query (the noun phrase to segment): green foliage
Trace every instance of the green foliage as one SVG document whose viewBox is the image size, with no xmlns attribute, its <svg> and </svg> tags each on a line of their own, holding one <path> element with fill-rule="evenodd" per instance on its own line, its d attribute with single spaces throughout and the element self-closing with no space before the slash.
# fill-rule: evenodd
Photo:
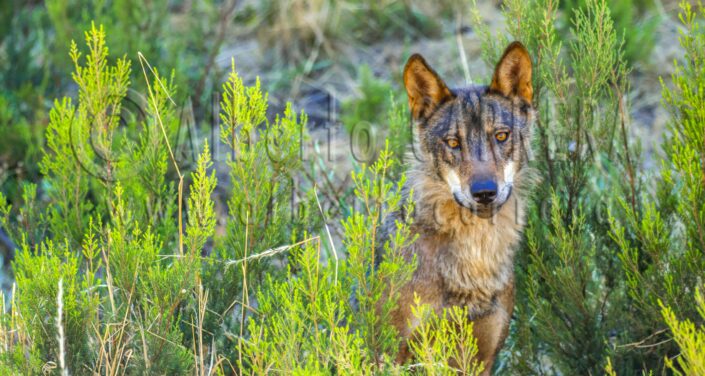
<svg viewBox="0 0 705 376">
<path fill-rule="evenodd" d="M 41 165 L 42 174 L 48 177 L 49 194 L 58 204 L 48 216 L 52 232 L 58 236 L 68 238 L 72 245 L 80 243 L 92 204 L 86 199 L 91 187 L 86 175 L 97 176 L 107 181 L 114 181 L 118 161 L 114 152 L 115 144 L 114 138 L 119 119 L 120 106 L 126 94 L 129 81 L 130 63 L 121 58 L 114 69 L 107 70 L 107 49 L 105 45 L 103 29 L 92 27 L 85 37 L 90 50 L 84 65 L 80 65 L 81 54 L 73 42 L 71 49 L 71 58 L 75 65 L 74 79 L 79 87 L 79 104 L 77 108 L 69 98 L 64 98 L 61 102 L 57 100 L 50 114 L 50 122 L 46 134 L 49 152 L 45 152 Z M 105 162 L 104 166 L 96 166 L 93 162 L 97 153 Z M 87 148 L 94 133 L 94 148 Z"/>
<path fill-rule="evenodd" d="M 382 120 L 379 116 L 389 110 L 389 97 L 392 86 L 388 83 L 375 77 L 369 66 L 363 65 L 358 72 L 358 82 L 360 93 L 359 98 L 350 99 L 342 103 L 341 110 L 341 121 L 348 131 L 352 132 L 356 127 L 367 126 L 379 126 L 378 122 Z"/>
<path fill-rule="evenodd" d="M 191 185 L 191 190 L 188 202 L 188 211 L 189 213 L 186 230 L 186 252 L 193 254 L 199 252 L 206 244 L 209 239 L 214 234 L 216 225 L 216 215 L 214 209 L 214 203 L 210 198 L 217 185 L 217 179 L 213 170 L 209 176 L 207 170 L 212 167 L 213 163 L 211 159 L 210 149 L 206 140 L 202 154 L 198 158 L 196 171 L 193 174 L 193 181 Z"/>
<path fill-rule="evenodd" d="M 190 213 L 186 236 L 192 251 L 183 257 L 175 244 L 182 236 L 175 225 L 177 203 L 174 186 L 168 183 L 169 144 L 178 130 L 177 117 L 169 98 L 174 85 L 164 82 L 155 70 L 155 84 L 149 86 L 149 108 L 144 119 L 123 116 L 120 107 L 128 90 L 129 62 L 120 58 L 114 66 L 109 63 L 103 28 L 92 27 L 86 34 L 88 52 L 84 64 L 77 46 L 73 44 L 71 57 L 75 65 L 74 79 L 79 89 L 77 102 L 67 98 L 56 101 L 47 130 L 47 145 L 41 165 L 49 202 L 43 206 L 36 202 L 36 186 L 25 185 L 22 202 L 15 213 L 2 197 L 3 226 L 16 215 L 25 223 L 10 234 L 22 247 L 13 264 L 17 286 L 12 302 L 12 312 L 3 317 L 3 322 L 10 322 L 18 340 L 8 336 L 2 362 L 5 369 L 23 373 L 38 373 L 43 368 L 62 368 L 77 373 L 93 371 L 103 373 L 148 371 L 168 374 L 193 369 L 194 358 L 184 334 L 187 327 L 183 320 L 200 301 L 195 291 L 200 272 L 202 247 L 214 231 L 215 219 L 210 195 L 216 184 L 214 177 L 205 175 L 211 158 L 207 146 L 199 161 L 189 205 Z"/>
<path fill-rule="evenodd" d="M 676 63 L 676 69 L 672 77 L 673 88 L 663 84 L 663 100 L 672 117 L 669 126 L 670 134 L 664 142 L 665 159 L 662 163 L 660 174 L 662 178 L 658 183 L 655 194 L 641 196 L 641 210 L 635 210 L 626 203 L 622 201 L 625 223 L 620 223 L 612 216 L 613 236 L 620 249 L 619 255 L 626 278 L 627 291 L 636 309 L 630 317 L 630 323 L 638 338 L 649 337 L 649 342 L 659 343 L 659 358 L 675 356 L 683 343 L 670 341 L 662 328 L 661 315 L 669 317 L 668 324 L 672 327 L 674 314 L 697 323 L 703 322 L 698 312 L 699 307 L 692 302 L 693 291 L 702 288 L 705 263 L 702 252 L 705 247 L 705 198 L 703 160 L 705 153 L 703 125 L 705 119 L 703 86 L 705 88 L 705 53 L 705 37 L 698 14 L 687 3 L 683 3 L 680 19 L 684 26 L 679 39 L 686 55 L 683 63 Z M 671 308 L 662 313 L 661 304 Z M 662 359 L 658 359 L 658 368 L 662 367 Z"/>
<path fill-rule="evenodd" d="M 96 285 L 95 276 L 88 273 L 79 278 L 77 277 L 80 261 L 79 255 L 71 251 L 67 244 L 58 244 L 48 241 L 39 247 L 36 254 L 26 246 L 16 255 L 15 270 L 17 288 L 13 308 L 14 314 L 21 319 L 18 327 L 26 330 L 23 337 L 27 340 L 19 343 L 5 343 L 13 347 L 3 354 L 3 362 L 7 368 L 25 374 L 40 373 L 41 364 L 52 360 L 56 364 L 60 364 L 59 357 L 65 357 L 66 364 L 89 364 L 93 362 L 95 354 L 92 348 L 91 331 L 85 329 L 96 325 L 99 306 L 99 296 L 90 289 Z M 25 356 L 28 349 L 30 356 Z"/>
<path fill-rule="evenodd" d="M 653 9 L 655 6 L 654 0 L 628 0 L 626 1 L 611 1 L 607 3 L 618 37 L 624 38 L 624 45 L 623 50 L 624 58 L 632 65 L 639 63 L 645 62 L 648 58 L 655 45 L 656 37 L 656 31 L 660 22 L 660 18 L 656 16 L 647 17 L 646 12 Z M 569 14 L 584 11 L 589 8 L 589 1 L 583 0 L 565 0 L 560 3 L 560 7 Z"/>
<path fill-rule="evenodd" d="M 326 265 L 321 265 L 320 257 L 321 245 L 320 238 L 315 238 L 308 241 L 297 254 L 294 268 L 301 271 L 296 275 L 289 271 L 287 280 L 274 282 L 270 277 L 256 296 L 259 305 L 256 316 L 251 318 L 248 326 L 249 336 L 247 340 L 241 339 L 243 354 L 242 362 L 255 374 L 264 374 L 279 370 L 288 370 L 294 373 L 326 373 L 341 362 L 351 362 L 347 359 L 348 354 L 339 354 L 340 359 L 335 357 L 337 344 L 351 342 L 350 334 L 342 327 L 346 318 L 350 317 L 350 309 L 346 303 L 346 292 L 342 283 L 338 281 L 336 273 L 337 264 L 331 262 Z M 349 366 L 357 370 L 360 365 L 359 361 Z"/>
<path fill-rule="evenodd" d="M 21 233 L 12 235 L 24 245 L 14 264 L 17 286 L 12 316 L 27 341 L 12 342 L 12 351 L 27 356 L 8 359 L 5 365 L 10 368 L 39 372 L 34 360 L 79 372 L 89 369 L 107 373 L 120 369 L 148 369 L 169 373 L 190 367 L 191 357 L 180 344 L 162 354 L 165 345 L 181 342 L 179 312 L 174 311 L 190 297 L 181 292 L 190 287 L 197 265 L 194 258 L 183 259 L 167 264 L 162 261 L 162 247 L 175 238 L 173 221 L 175 203 L 166 198 L 174 192 L 164 187 L 167 154 L 160 134 L 145 124 L 173 118 L 174 109 L 165 105 L 163 90 L 150 91 L 150 98 L 162 115 L 151 111 L 141 129 L 137 128 L 136 119 L 121 118 L 120 106 L 128 90 L 129 63 L 121 58 L 115 66 L 109 66 L 104 29 L 93 27 L 85 34 L 89 51 L 84 65 L 76 44 L 72 46 L 71 57 L 75 65 L 74 79 L 79 89 L 77 104 L 68 98 L 56 101 L 47 130 L 47 145 L 41 165 L 50 204 L 42 208 L 35 205 L 36 187 L 28 186 L 24 189 L 23 203 L 18 215 L 26 221 Z M 63 287 L 62 310 L 47 304 L 61 282 Z M 46 324 L 58 315 L 56 327 L 64 331 L 60 335 Z M 124 129 L 117 126 L 121 120 L 129 122 Z M 124 358 L 125 354 L 134 352 L 140 356 Z"/>
<path fill-rule="evenodd" d="M 53 99 L 75 90 L 71 75 L 75 63 L 66 52 L 72 40 L 82 40 L 84 30 L 89 30 L 93 21 L 106 26 L 111 32 L 107 41 L 114 49 L 106 54 L 108 59 L 122 58 L 135 64 L 139 51 L 156 65 L 175 70 L 175 86 L 193 88 L 193 92 L 181 94 L 194 95 L 191 102 L 199 115 L 208 109 L 203 105 L 217 87 L 211 77 L 219 75 L 219 66 L 213 62 L 227 35 L 219 29 L 227 29 L 230 18 L 223 16 L 233 13 L 224 8 L 232 2 L 209 1 L 187 2 L 118 0 L 89 2 L 74 0 L 51 0 L 43 2 L 13 1 L 0 4 L 0 72 L 0 136 L 0 185 L 12 203 L 17 205 L 21 200 L 20 186 L 25 181 L 38 183 L 40 176 L 39 162 L 42 158 L 43 137 Z M 144 88 L 144 80 L 134 80 L 134 88 Z M 204 65 L 204 55 L 210 61 Z M 127 56 L 119 55 L 128 52 Z"/>
<path fill-rule="evenodd" d="M 399 161 L 396 169 L 391 172 L 393 178 L 397 179 L 406 167 L 405 161 L 412 146 L 413 135 L 414 129 L 414 125 L 410 118 L 409 112 L 405 102 L 401 103 L 395 99 L 394 95 L 390 93 L 389 103 L 390 103 L 387 115 L 387 127 L 388 131 L 387 135 L 387 139 L 389 143 L 389 147 L 393 154 Z"/>
<path fill-rule="evenodd" d="M 671 331 L 674 339 L 681 351 L 681 352 L 675 363 L 671 358 L 666 358 L 666 365 L 677 375 L 696 375 L 705 373 L 705 330 L 701 324 L 698 328 L 692 321 L 687 319 L 680 321 L 672 310 L 667 307 L 663 307 L 662 310 L 663 317 Z M 705 320 L 705 300 L 698 289 L 695 293 L 695 299 L 701 320 Z"/>
<path fill-rule="evenodd" d="M 477 342 L 473 335 L 473 325 L 469 318 L 468 310 L 455 306 L 444 310 L 441 315 L 437 315 L 428 305 L 419 305 L 417 300 L 416 307 L 412 307 L 412 313 L 415 319 L 419 320 L 419 325 L 413 340 L 409 343 L 412 352 L 428 375 L 478 375 L 485 368 L 473 358 L 477 353 Z"/>
<path fill-rule="evenodd" d="M 391 171 L 392 177 L 398 178 L 404 170 L 405 166 L 403 162 L 406 154 L 410 147 L 413 136 L 413 125 L 410 120 L 406 103 L 397 100 L 398 95 L 389 83 L 375 77 L 368 66 L 364 65 L 358 70 L 358 79 L 360 96 L 343 102 L 341 109 L 341 120 L 344 126 L 351 135 L 353 144 L 359 141 L 362 146 L 367 142 L 371 143 L 370 147 L 374 150 L 382 146 L 376 144 L 379 133 L 386 134 L 386 138 L 389 142 L 389 148 L 400 163 L 395 164 L 395 168 Z M 359 157 L 366 157 L 364 154 Z"/>
<path fill-rule="evenodd" d="M 550 203 L 550 231 L 544 234 L 543 224 L 531 221 L 527 233 L 527 242 L 529 254 L 527 290 L 528 310 L 536 318 L 530 323 L 532 331 L 551 357 L 553 369 L 562 371 L 571 369 L 590 370 L 597 372 L 608 350 L 604 343 L 619 317 L 606 302 L 612 289 L 605 281 L 605 272 L 599 263 L 596 246 L 592 241 L 590 229 L 581 210 L 577 210 L 568 225 L 564 225 L 561 211 L 565 204 L 560 201 L 558 194 L 554 194 Z M 533 361 L 519 358 L 520 367 L 534 368 L 538 364 Z M 561 297 L 551 299 L 552 295 Z"/>
<path fill-rule="evenodd" d="M 244 85 L 233 66 L 228 81 L 223 86 L 222 110 L 220 116 L 223 123 L 220 135 L 221 141 L 230 148 L 227 164 L 230 170 L 231 194 L 228 204 L 229 211 L 225 238 L 216 239 L 214 250 L 206 261 L 203 271 L 203 284 L 209 295 L 209 312 L 203 318 L 204 332 L 211 333 L 224 353 L 234 358 L 236 347 L 230 339 L 233 333 L 242 333 L 250 296 L 270 275 L 278 275 L 282 272 L 272 267 L 271 263 L 284 262 L 288 259 L 281 247 L 288 243 L 298 243 L 309 232 L 320 226 L 320 220 L 312 215 L 312 195 L 308 192 L 296 193 L 298 174 L 303 168 L 300 152 L 306 136 L 306 114 L 297 115 L 289 103 L 282 117 L 278 115 L 272 123 L 265 116 L 268 105 L 267 94 L 261 91 L 259 80 L 251 88 Z M 294 199 L 300 200 L 294 206 Z"/>
<path fill-rule="evenodd" d="M 139 222 L 135 220 L 123 196 L 122 187 L 118 184 L 115 189 L 115 199 L 111 216 L 111 224 L 107 226 L 106 234 L 98 247 L 106 260 L 104 265 L 105 281 L 107 285 L 107 303 L 103 304 L 108 320 L 115 320 L 123 323 L 114 328 L 103 322 L 99 338 L 107 338 L 113 335 L 118 336 L 120 345 L 116 351 L 99 358 L 96 367 L 101 373 L 107 373 L 111 369 L 122 369 L 133 371 L 147 370 L 158 373 L 172 373 L 192 368 L 193 359 L 188 348 L 182 343 L 181 318 L 184 308 L 194 297 L 195 282 L 199 264 L 197 256 L 179 257 L 165 262 L 162 256 L 162 243 L 149 227 L 142 229 Z M 133 351 L 143 355 L 132 360 L 124 357 L 126 351 Z M 82 363 L 74 363 L 72 369 L 78 369 Z"/>
<path fill-rule="evenodd" d="M 388 177 L 394 164 L 387 147 L 381 154 L 377 162 L 368 169 L 373 179 L 365 179 L 365 167 L 358 173 L 353 175 L 355 194 L 364 210 L 353 213 L 344 223 L 346 235 L 344 244 L 348 252 L 348 265 L 345 270 L 351 279 L 350 285 L 355 285 L 355 297 L 359 311 L 352 319 L 352 323 L 359 330 L 368 349 L 369 359 L 379 359 L 384 356 L 393 359 L 400 345 L 397 330 L 390 325 L 389 318 L 395 307 L 401 289 L 410 279 L 414 269 L 415 260 L 404 260 L 400 251 L 414 240 L 411 235 L 408 223 L 402 222 L 411 218 L 393 220 L 396 228 L 393 238 L 383 244 L 377 244 L 385 221 L 394 219 L 389 216 L 400 208 L 402 204 L 409 206 L 412 200 L 402 203 L 400 193 L 405 181 L 404 176 L 396 182 L 389 181 Z"/>
</svg>

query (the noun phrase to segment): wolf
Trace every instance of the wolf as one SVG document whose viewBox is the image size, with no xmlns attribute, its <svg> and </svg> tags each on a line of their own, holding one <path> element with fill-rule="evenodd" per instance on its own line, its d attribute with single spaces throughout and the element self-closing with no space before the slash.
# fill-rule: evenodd
<svg viewBox="0 0 705 376">
<path fill-rule="evenodd" d="M 403 76 L 414 128 L 417 157 L 408 162 L 407 181 L 402 193 L 414 206 L 410 216 L 404 207 L 387 219 L 380 237 L 389 239 L 396 228 L 395 221 L 412 218 L 411 229 L 417 240 L 401 251 L 406 260 L 416 260 L 417 266 L 411 279 L 401 291 L 396 309 L 392 313 L 392 322 L 404 340 L 397 359 L 401 363 L 409 360 L 408 340 L 413 340 L 414 330 L 419 323 L 414 318 L 411 310 L 417 296 L 422 304 L 428 304 L 437 312 L 452 306 L 467 308 L 478 347 L 477 360 L 484 363 L 484 374 L 489 375 L 496 357 L 507 336 L 514 305 L 514 278 L 513 257 L 524 226 L 525 207 L 531 185 L 536 182 L 529 166 L 532 124 L 536 116 L 532 100 L 532 63 L 526 48 L 519 42 L 513 42 L 506 49 L 496 66 L 490 84 L 450 89 L 420 54 L 413 54 L 405 65 Z"/>
</svg>

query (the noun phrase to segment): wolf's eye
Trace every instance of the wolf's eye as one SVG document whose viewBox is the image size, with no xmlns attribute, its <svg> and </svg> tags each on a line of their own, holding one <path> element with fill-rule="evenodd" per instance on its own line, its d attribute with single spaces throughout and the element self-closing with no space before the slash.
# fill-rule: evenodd
<svg viewBox="0 0 705 376">
<path fill-rule="evenodd" d="M 509 132 L 499 132 L 495 134 L 496 141 L 503 142 L 508 138 Z"/>
<path fill-rule="evenodd" d="M 459 148 L 460 145 L 457 139 L 450 139 L 446 140 L 446 143 L 450 148 L 455 149 Z"/>
</svg>

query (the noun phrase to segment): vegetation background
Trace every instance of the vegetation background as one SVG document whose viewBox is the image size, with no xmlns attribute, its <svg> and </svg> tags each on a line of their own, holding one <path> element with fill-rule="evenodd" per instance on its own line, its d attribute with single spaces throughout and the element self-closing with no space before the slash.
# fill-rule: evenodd
<svg viewBox="0 0 705 376">
<path fill-rule="evenodd" d="M 411 139 L 400 69 L 411 52 L 421 52 L 450 84 L 487 83 L 498 55 L 509 40 L 521 40 L 534 59 L 534 103 L 540 111 L 532 162 L 543 178 L 530 206 L 529 222 L 517 261 L 517 306 L 509 339 L 493 371 L 497 374 L 705 374 L 705 301 L 701 296 L 705 266 L 705 40 L 702 6 L 663 0 L 465 1 L 268 0 L 36 1 L 7 0 L 0 3 L 0 237 L 4 307 L 0 319 L 0 369 L 3 374 L 255 374 L 270 373 L 315 374 L 426 373 L 430 374 L 479 373 L 470 326 L 460 309 L 437 314 L 422 305 L 415 310 L 421 322 L 413 365 L 393 363 L 399 340 L 386 320 L 397 290 L 415 267 L 403 262 L 397 251 L 411 240 L 407 223 L 398 223 L 398 236 L 387 244 L 387 256 L 375 270 L 376 230 L 399 205 L 404 166 L 402 157 Z M 375 309 L 382 296 L 392 297 L 385 306 Z"/>
</svg>

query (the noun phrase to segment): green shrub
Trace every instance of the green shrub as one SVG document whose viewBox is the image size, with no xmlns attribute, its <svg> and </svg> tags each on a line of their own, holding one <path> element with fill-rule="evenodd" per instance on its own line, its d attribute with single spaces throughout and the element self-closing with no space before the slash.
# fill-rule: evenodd
<svg viewBox="0 0 705 376">
<path fill-rule="evenodd" d="M 518 294 L 516 316 L 502 366 L 523 374 L 592 374 L 604 372 L 626 375 L 652 371 L 665 372 L 665 358 L 677 355 L 678 343 L 668 340 L 659 300 L 689 320 L 700 320 L 690 295 L 702 282 L 703 260 L 698 229 L 703 217 L 702 132 L 702 94 L 702 35 L 694 14 L 687 5 L 682 16 L 687 30 L 680 36 L 687 62 L 674 74 L 674 90 L 664 85 L 664 101 L 672 114 L 671 136 L 664 141 L 666 155 L 660 175 L 650 176 L 639 170 L 639 145 L 629 139 L 628 109 L 623 96 L 629 91 L 624 44 L 619 30 L 615 27 L 605 0 L 585 1 L 585 8 L 575 9 L 569 42 L 563 44 L 556 28 L 558 22 L 557 3 L 551 0 L 530 2 L 508 1 L 504 10 L 509 34 L 527 45 L 534 56 L 534 103 L 539 111 L 533 164 L 543 178 L 530 205 L 524 248 L 520 254 L 517 275 Z M 483 48 L 483 57 L 491 62 L 498 51 L 490 40 Z M 485 36 L 489 35 L 476 13 L 475 22 Z M 508 38 L 499 36 L 500 45 Z"/>
<path fill-rule="evenodd" d="M 10 309 L 0 314 L 0 369 L 10 373 L 68 372 L 75 374 L 153 373 L 157 374 L 262 373 L 280 370 L 303 373 L 405 373 L 414 369 L 393 362 L 401 342 L 389 319 L 399 290 L 410 277 L 415 265 L 402 259 L 400 250 L 412 241 L 408 221 L 396 223 L 396 236 L 385 244 L 377 244 L 380 227 L 400 206 L 403 175 L 392 181 L 389 174 L 398 169 L 388 146 L 371 166 L 362 165 L 352 177 L 357 201 L 350 216 L 344 220 L 343 252 L 337 251 L 328 231 L 326 239 L 315 234 L 321 230 L 322 214 L 315 189 L 296 182 L 304 166 L 299 154 L 306 137 L 306 114 L 296 114 L 290 105 L 273 121 L 267 120 L 268 97 L 258 84 L 247 87 L 234 69 L 223 86 L 221 142 L 229 149 L 228 169 L 231 189 L 223 235 L 216 235 L 218 223 L 212 194 L 218 185 L 208 143 L 204 143 L 193 173 L 182 170 L 171 149 L 179 130 L 173 98 L 174 84 L 140 60 L 146 83 L 146 116 L 142 120 L 119 111 L 130 85 L 130 64 L 125 58 L 110 62 L 103 28 L 93 26 L 85 35 L 88 48 L 84 57 L 74 42 L 71 49 L 79 98 L 57 100 L 51 113 L 42 163 L 48 203 L 36 202 L 37 186 L 25 185 L 21 206 L 13 208 L 4 195 L 0 195 L 0 222 L 21 246 L 13 265 L 17 278 Z M 454 354 L 473 375 L 481 366 L 470 360 L 477 348 L 468 334 L 436 339 L 432 347 L 415 348 L 424 369 L 446 373 L 454 370 L 448 356 Z M 448 332 L 453 325 L 470 326 L 458 310 L 437 315 L 420 306 L 427 341 L 436 326 Z"/>
<path fill-rule="evenodd" d="M 632 65 L 645 62 L 647 61 L 656 43 L 656 31 L 661 20 L 659 16 L 653 15 L 655 4 L 654 0 L 629 0 L 627 1 L 611 1 L 607 3 L 614 23 L 614 27 L 619 38 L 624 38 L 623 54 L 626 61 Z M 588 2 L 584 0 L 568 0 L 560 2 L 560 6 L 571 18 L 575 12 L 584 11 L 588 6 Z M 570 25 L 565 22 L 566 28 Z"/>
<path fill-rule="evenodd" d="M 308 373 L 327 373 L 337 368 L 345 374 L 370 373 L 378 368 L 397 367 L 391 364 L 399 345 L 397 333 L 388 321 L 388 316 L 394 306 L 394 299 L 403 281 L 408 280 L 413 269 L 401 259 L 400 249 L 410 241 L 407 228 L 400 223 L 400 234 L 393 242 L 383 245 L 389 253 L 375 270 L 371 266 L 375 264 L 376 234 L 385 219 L 401 205 L 400 185 L 386 181 L 386 175 L 394 162 L 388 153 L 384 151 L 375 164 L 353 175 L 356 194 L 363 210 L 353 213 L 344 223 L 345 228 L 344 245 L 348 255 L 344 261 L 336 257 L 328 258 L 326 265 L 321 265 L 322 238 L 318 237 L 309 240 L 282 282 L 271 281 L 258 293 L 259 312 L 250 324 L 250 339 L 246 344 L 248 361 L 256 374 L 283 369 Z M 393 297 L 378 310 L 378 303 L 383 296 Z M 350 301 L 352 290 L 357 307 L 355 311 Z M 391 282 L 398 288 L 390 290 L 386 282 Z M 300 270 L 298 274 L 291 273 L 293 269 Z"/>
<path fill-rule="evenodd" d="M 388 122 L 385 127 L 387 130 L 387 138 L 389 146 L 395 157 L 399 160 L 398 167 L 392 173 L 392 178 L 398 178 L 401 173 L 405 171 L 406 165 L 405 163 L 409 157 L 409 153 L 411 153 L 412 144 L 414 136 L 414 130 L 412 122 L 409 119 L 409 112 L 406 101 L 401 102 L 396 99 L 393 94 L 390 94 L 389 103 L 386 120 Z"/>
<path fill-rule="evenodd" d="M 679 322 L 679 320 L 671 309 L 664 307 L 662 311 L 663 317 L 671 331 L 674 340 L 681 350 L 681 352 L 675 362 L 670 358 L 665 359 L 667 367 L 677 375 L 696 375 L 705 373 L 705 332 L 701 324 L 698 328 L 692 321 L 687 319 Z M 701 322 L 705 319 L 705 301 L 699 290 L 696 290 L 695 299 Z"/>
<path fill-rule="evenodd" d="M 136 64 L 139 51 L 158 66 L 175 70 L 174 86 L 193 88 L 191 102 L 199 119 L 207 117 L 210 107 L 204 105 L 217 87 L 213 78 L 221 73 L 214 60 L 225 39 L 233 11 L 219 1 L 173 2 L 162 0 L 146 2 L 127 0 L 89 2 L 73 0 L 49 0 L 45 2 L 6 1 L 0 7 L 0 61 L 0 126 L 0 186 L 8 194 L 8 198 L 15 206 L 21 202 L 21 186 L 23 182 L 38 182 L 40 178 L 39 162 L 42 158 L 42 149 L 44 131 L 54 99 L 76 89 L 70 73 L 74 70 L 74 62 L 66 52 L 72 39 L 82 40 L 84 30 L 88 30 L 93 19 L 114 31 L 108 37 L 108 42 L 113 48 L 108 54 L 109 59 L 122 58 Z M 135 80 L 132 87 L 141 90 L 145 88 L 143 80 Z M 180 105 L 187 101 L 178 93 L 173 93 Z"/>
<path fill-rule="evenodd" d="M 247 88 L 233 67 L 229 79 L 223 86 L 220 139 L 229 148 L 227 161 L 232 185 L 224 237 L 215 239 L 214 249 L 203 266 L 203 288 L 208 291 L 209 305 L 202 322 L 209 341 L 216 341 L 221 352 L 233 358 L 241 343 L 232 335 L 242 333 L 249 308 L 249 297 L 272 275 L 282 276 L 283 270 L 272 267 L 272 263 L 284 263 L 296 254 L 298 247 L 285 247 L 286 244 L 296 244 L 304 240 L 306 234 L 320 227 L 320 220 L 314 215 L 311 192 L 297 192 L 297 172 L 304 168 L 300 155 L 302 144 L 306 138 L 306 113 L 297 115 L 289 103 L 283 115 L 270 123 L 265 116 L 268 105 L 268 94 L 261 92 L 259 81 Z M 294 198 L 301 200 L 294 206 Z"/>
<path fill-rule="evenodd" d="M 539 114 L 534 130 L 535 145 L 532 163 L 541 176 L 542 184 L 537 185 L 528 212 L 524 246 L 519 255 L 517 275 L 517 309 L 505 359 L 498 365 L 519 373 L 536 373 L 587 374 L 601 372 L 610 349 L 609 341 L 613 331 L 622 329 L 621 292 L 618 283 L 620 273 L 605 217 L 607 209 L 617 206 L 616 196 L 632 194 L 628 181 L 620 177 L 634 167 L 634 150 L 623 137 L 625 110 L 622 95 L 627 89 L 627 72 L 621 50 L 621 44 L 604 1 L 587 1 L 587 9 L 577 11 L 573 19 L 572 40 L 563 47 L 556 29 L 557 15 L 556 3 L 550 0 L 532 2 L 508 1 L 504 11 L 510 36 L 525 43 L 534 59 L 534 102 Z M 483 50 L 486 60 L 494 61 L 495 47 L 488 43 Z"/>
<path fill-rule="evenodd" d="M 702 28 L 702 8 L 698 14 L 689 4 L 683 2 L 680 17 L 683 27 L 680 36 L 680 43 L 685 52 L 683 63 L 677 63 L 672 78 L 673 87 L 663 83 L 663 103 L 670 113 L 669 134 L 663 142 L 665 157 L 661 165 L 660 178 L 655 188 L 655 193 L 643 195 L 636 210 L 625 201 L 621 203 L 626 220 L 619 221 L 616 214 L 611 217 L 612 235 L 619 246 L 619 255 L 626 282 L 626 287 L 633 309 L 627 318 L 635 339 L 648 338 L 647 344 L 652 344 L 657 352 L 641 354 L 658 368 L 663 368 L 663 361 L 678 355 L 682 351 L 686 359 L 692 357 L 690 343 L 684 342 L 675 324 L 676 315 L 699 325 L 704 324 L 699 305 L 693 302 L 693 291 L 702 290 L 705 259 L 702 252 L 705 248 L 705 169 L 705 152 L 703 124 L 705 120 L 705 68 L 705 33 Z M 670 341 L 663 322 L 665 317 L 676 341 Z M 681 365 L 685 374 L 699 374 L 688 372 L 687 359 Z M 663 304 L 669 308 L 662 311 Z"/>
<path fill-rule="evenodd" d="M 207 239 L 213 235 L 215 220 L 210 196 L 216 181 L 205 176 L 210 158 L 207 146 L 198 164 L 189 202 L 189 219 L 183 232 L 181 223 L 183 182 L 170 147 L 178 131 L 178 117 L 171 98 L 172 85 L 154 71 L 154 82 L 148 84 L 146 119 L 122 118 L 120 110 L 129 86 L 130 63 L 123 59 L 109 65 L 103 29 L 94 27 L 85 35 L 88 48 L 85 65 L 75 43 L 70 54 L 76 69 L 74 77 L 79 90 L 76 106 L 69 97 L 55 103 L 47 133 L 48 144 L 41 165 L 49 201 L 45 208 L 35 206 L 33 188 L 26 189 L 23 208 L 18 213 L 26 224 L 11 235 L 23 246 L 13 266 L 18 276 L 14 314 L 27 342 L 8 342 L 17 352 L 41 361 L 40 365 L 57 364 L 62 352 L 58 351 L 54 335 L 47 336 L 42 324 L 55 315 L 54 306 L 45 306 L 51 293 L 56 295 L 56 284 L 61 278 L 68 294 L 64 302 L 64 318 L 72 320 L 63 342 L 87 347 L 81 351 L 71 348 L 65 367 L 75 372 L 93 370 L 106 373 L 122 370 L 150 370 L 161 374 L 191 369 L 194 361 L 186 335 L 186 320 L 203 296 L 196 294 L 196 281 L 200 281 L 201 255 Z M 37 272 L 38 266 L 50 262 L 68 266 L 55 279 Z M 94 304 L 86 305 L 82 296 L 73 292 L 77 283 L 82 283 L 80 291 L 89 291 Z M 11 368 L 18 368 L 21 356 L 4 363 Z M 184 236 L 191 252 L 183 255 Z M 11 214 L 8 207 L 3 224 L 7 226 Z M 173 182 L 173 173 L 177 173 L 178 183 Z M 94 314 L 87 315 L 82 310 L 93 310 Z M 133 358 L 125 354 L 142 354 Z"/>
<path fill-rule="evenodd" d="M 379 122 L 384 120 L 379 115 L 388 112 L 390 95 L 392 88 L 390 84 L 382 80 L 375 77 L 369 66 L 363 64 L 358 71 L 358 86 L 361 94 L 357 97 L 343 102 L 341 106 L 341 121 L 348 131 L 353 131 L 355 127 L 366 125 L 381 128 Z"/>
<path fill-rule="evenodd" d="M 55 245 L 50 241 L 43 243 L 34 253 L 27 247 L 17 253 L 14 269 L 18 288 L 14 291 L 17 297 L 12 308 L 16 316 L 22 319 L 19 327 L 27 331 L 24 335 L 26 342 L 13 344 L 12 349 L 3 355 L 4 366 L 14 371 L 26 374 L 39 373 L 41 364 L 52 359 L 57 365 L 66 364 L 91 364 L 95 353 L 91 347 L 98 344 L 91 341 L 92 333 L 85 328 L 95 327 L 99 306 L 99 296 L 89 291 L 96 284 L 95 275 L 88 273 L 77 279 L 80 261 L 79 255 L 69 250 L 65 245 Z M 28 358 L 24 350 L 30 350 Z"/>
<path fill-rule="evenodd" d="M 364 65 L 358 70 L 358 79 L 360 95 L 342 103 L 341 110 L 341 120 L 344 126 L 351 136 L 351 140 L 353 144 L 359 141 L 363 149 L 366 141 L 370 143 L 370 147 L 374 153 L 382 146 L 382 140 L 388 140 L 390 151 L 398 161 L 391 173 L 392 178 L 398 178 L 404 172 L 405 166 L 404 161 L 410 148 L 413 137 L 413 128 L 410 122 L 406 101 L 397 100 L 398 94 L 391 84 L 374 77 L 369 67 Z M 367 157 L 365 154 L 360 157 Z M 363 138 L 369 136 L 369 139 Z"/>
<path fill-rule="evenodd" d="M 469 315 L 466 309 L 455 306 L 444 311 L 441 316 L 435 314 L 429 306 L 420 305 L 412 308 L 413 317 L 418 319 L 420 324 L 414 341 L 409 343 L 412 352 L 422 368 L 427 374 L 452 375 L 476 375 L 484 370 L 484 365 L 473 358 L 477 353 L 477 341 L 472 335 L 473 323 L 469 321 Z M 449 356 L 458 363 L 454 366 L 448 365 Z"/>
</svg>

